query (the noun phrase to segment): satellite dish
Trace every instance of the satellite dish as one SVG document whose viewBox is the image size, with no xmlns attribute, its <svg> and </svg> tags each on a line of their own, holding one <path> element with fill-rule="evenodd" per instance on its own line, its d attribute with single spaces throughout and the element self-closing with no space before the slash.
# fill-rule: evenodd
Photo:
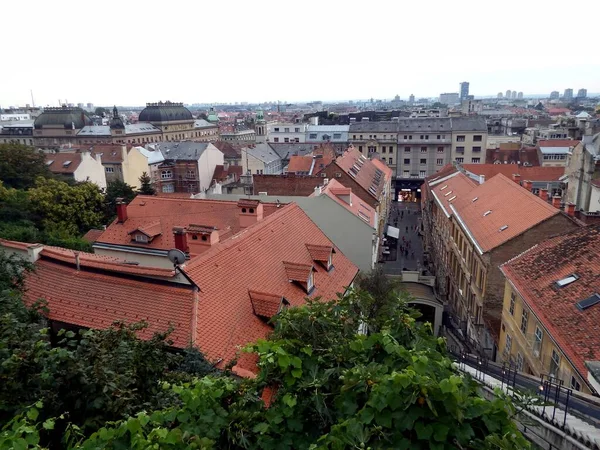
<svg viewBox="0 0 600 450">
<path fill-rule="evenodd" d="M 174 265 L 175 266 L 179 265 L 184 264 L 186 260 L 186 256 L 184 252 L 178 249 L 170 249 L 168 252 L 168 258 Z"/>
</svg>

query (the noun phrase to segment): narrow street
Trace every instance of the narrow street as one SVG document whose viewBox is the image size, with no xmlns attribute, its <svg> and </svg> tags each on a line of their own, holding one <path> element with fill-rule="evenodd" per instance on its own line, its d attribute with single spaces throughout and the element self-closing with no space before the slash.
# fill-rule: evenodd
<svg viewBox="0 0 600 450">
<path fill-rule="evenodd" d="M 423 253 L 422 238 L 418 233 L 421 223 L 421 219 L 420 204 L 413 202 L 393 202 L 390 210 L 390 214 L 388 218 L 388 225 L 398 228 L 400 232 L 396 248 L 393 248 L 391 244 L 394 241 L 388 237 L 387 243 L 390 247 L 389 251 L 390 255 L 383 255 L 380 260 L 384 273 L 391 274 L 398 274 L 403 270 L 423 270 Z"/>
</svg>

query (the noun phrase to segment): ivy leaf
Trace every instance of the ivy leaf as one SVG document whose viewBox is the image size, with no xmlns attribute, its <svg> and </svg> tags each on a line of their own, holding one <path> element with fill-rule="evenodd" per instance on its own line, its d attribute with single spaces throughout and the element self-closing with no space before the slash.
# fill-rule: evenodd
<svg viewBox="0 0 600 450">
<path fill-rule="evenodd" d="M 303 373 L 302 369 L 296 368 L 291 371 L 293 377 L 297 378 L 301 378 Z"/>
<path fill-rule="evenodd" d="M 258 433 L 263 434 L 269 429 L 269 425 L 265 422 L 261 422 L 254 426 L 252 430 L 254 433 Z"/>
<path fill-rule="evenodd" d="M 433 431 L 432 427 L 428 424 L 424 424 L 423 422 L 417 422 L 415 425 L 415 430 L 417 434 L 418 439 L 421 440 L 429 440 L 433 432 Z"/>
<path fill-rule="evenodd" d="M 39 411 L 35 408 L 31 408 L 27 411 L 27 415 L 28 419 L 33 420 L 31 421 L 36 421 L 39 415 Z"/>
<path fill-rule="evenodd" d="M 47 430 L 53 430 L 55 426 L 55 423 L 54 419 L 47 419 L 43 424 L 43 428 Z"/>
<path fill-rule="evenodd" d="M 439 442 L 444 442 L 448 433 L 450 429 L 447 425 L 437 423 L 439 424 L 433 424 L 433 430 L 434 428 L 433 434 L 434 440 L 438 441 Z"/>
</svg>

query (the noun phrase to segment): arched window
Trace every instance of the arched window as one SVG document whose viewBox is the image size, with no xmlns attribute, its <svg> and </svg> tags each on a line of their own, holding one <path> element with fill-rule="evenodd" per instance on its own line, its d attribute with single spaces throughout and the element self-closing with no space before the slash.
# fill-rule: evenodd
<svg viewBox="0 0 600 450">
<path fill-rule="evenodd" d="M 170 170 L 163 170 L 161 173 L 161 179 L 171 179 L 173 176 L 172 171 Z"/>
</svg>

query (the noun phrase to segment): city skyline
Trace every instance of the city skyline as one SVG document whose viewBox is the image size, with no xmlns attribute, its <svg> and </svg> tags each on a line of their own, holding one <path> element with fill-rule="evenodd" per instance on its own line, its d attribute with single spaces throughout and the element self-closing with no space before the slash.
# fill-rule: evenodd
<svg viewBox="0 0 600 450">
<path fill-rule="evenodd" d="M 451 4 L 440 2 L 434 6 L 389 4 L 382 1 L 372 2 L 370 8 L 383 24 L 390 17 L 390 27 L 366 24 L 367 31 L 375 34 L 377 39 L 366 38 L 364 27 L 354 27 L 366 13 L 362 2 L 320 3 L 308 1 L 291 12 L 268 0 L 251 3 L 231 2 L 227 4 L 179 4 L 178 8 L 160 8 L 160 15 L 150 3 L 108 1 L 94 8 L 94 15 L 72 0 L 61 0 L 59 5 L 40 1 L 24 4 L 13 2 L 4 6 L 5 17 L 27 18 L 28 28 L 39 32 L 26 34 L 19 20 L 6 21 L 4 35 L 18 38 L 19 48 L 31 48 L 29 52 L 11 52 L 11 69 L 0 72 L 0 106 L 31 104 L 31 89 L 37 106 L 58 106 L 58 100 L 79 103 L 139 105 L 158 100 L 183 101 L 187 103 L 225 103 L 278 101 L 343 101 L 351 99 L 388 99 L 397 94 L 404 100 L 410 96 L 434 98 L 443 92 L 459 92 L 460 81 L 469 81 L 471 95 L 493 97 L 509 88 L 530 95 L 544 95 L 557 90 L 586 88 L 589 93 L 600 92 L 600 63 L 589 62 L 583 46 L 573 46 L 569 40 L 554 40 L 536 48 L 536 58 L 523 51 L 504 57 L 490 53 L 488 40 L 474 38 L 473 29 L 486 30 L 488 14 L 485 5 L 470 0 Z M 523 17 L 535 17 L 538 23 L 553 23 L 554 14 L 547 4 L 537 1 L 523 3 L 510 0 L 503 5 L 507 11 L 513 10 Z M 526 44 L 521 33 L 507 33 L 502 42 L 505 47 L 518 48 Z M 48 25 L 47 18 L 55 15 L 59 8 L 65 11 L 65 25 Z M 590 13 L 600 11 L 598 3 L 586 0 L 581 7 Z M 335 18 L 335 22 L 314 22 L 320 17 Z M 347 24 L 335 32 L 330 23 Z M 477 26 L 456 27 L 457 20 Z M 568 56 L 568 62 L 555 58 L 556 54 Z M 447 43 L 441 38 L 445 32 L 452 36 Z"/>
</svg>

